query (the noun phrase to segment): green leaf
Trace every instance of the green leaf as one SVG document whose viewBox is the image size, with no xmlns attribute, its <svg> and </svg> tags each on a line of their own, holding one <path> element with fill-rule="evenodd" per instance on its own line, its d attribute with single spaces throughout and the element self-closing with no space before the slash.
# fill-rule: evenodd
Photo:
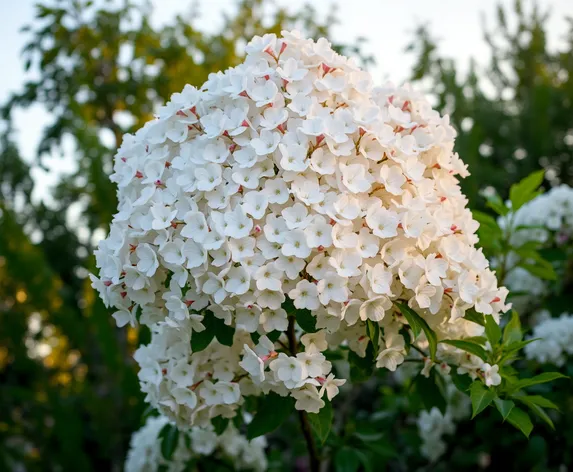
<svg viewBox="0 0 573 472">
<path fill-rule="evenodd" d="M 414 381 L 421 400 L 426 410 L 430 411 L 433 407 L 437 407 L 444 415 L 447 408 L 447 403 L 446 394 L 442 378 L 432 370 L 429 378 L 426 377 L 420 374 L 416 377 Z"/>
<path fill-rule="evenodd" d="M 348 446 L 343 446 L 345 447 L 340 448 L 336 454 L 334 460 L 335 468 L 336 472 L 357 472 L 360 466 L 361 459 L 354 449 Z"/>
<path fill-rule="evenodd" d="M 364 472 L 373 472 L 371 461 L 368 456 L 365 452 L 359 449 L 354 449 L 355 454 L 358 456 L 364 468 Z"/>
<path fill-rule="evenodd" d="M 543 264 L 538 262 L 538 264 L 532 264 L 524 262 L 519 262 L 518 266 L 524 269 L 536 277 L 545 280 L 557 280 L 557 275 L 552 265 Z"/>
<path fill-rule="evenodd" d="M 464 338 L 464 340 L 479 344 L 480 345 L 485 346 L 488 340 L 486 337 L 482 336 L 472 336 L 470 337 Z"/>
<path fill-rule="evenodd" d="M 317 331 L 316 324 L 316 318 L 309 309 L 296 309 L 296 320 L 299 326 L 307 333 L 314 333 Z"/>
<path fill-rule="evenodd" d="M 532 403 L 544 408 L 548 408 L 552 409 L 559 410 L 559 407 L 554 403 L 548 399 L 542 396 L 538 395 L 516 395 L 515 398 L 520 401 L 525 401 L 529 403 Z"/>
<path fill-rule="evenodd" d="M 366 322 L 366 326 L 367 334 L 370 339 L 372 343 L 375 355 L 379 351 L 379 342 L 380 328 L 378 323 L 368 319 Z"/>
<path fill-rule="evenodd" d="M 351 381 L 354 383 L 360 383 L 369 380 L 372 374 L 374 359 L 374 352 L 372 344 L 370 342 L 367 347 L 365 357 L 361 357 L 352 350 L 348 350 L 348 361 L 350 365 L 350 371 Z"/>
<path fill-rule="evenodd" d="M 499 342 L 502 336 L 502 332 L 499 325 L 491 315 L 488 315 L 484 317 L 485 319 L 485 327 L 486 335 L 492 347 L 496 346 Z"/>
<path fill-rule="evenodd" d="M 547 399 L 541 396 L 537 395 L 515 395 L 513 398 L 527 406 L 530 410 L 532 412 L 546 423 L 553 429 L 555 429 L 553 422 L 543 408 L 544 407 L 554 409 L 559 409 L 554 403 Z"/>
<path fill-rule="evenodd" d="M 162 455 L 165 460 L 170 460 L 178 444 L 179 435 L 179 431 L 175 425 L 168 423 L 161 429 L 159 435 L 159 439 L 161 440 L 160 447 Z"/>
<path fill-rule="evenodd" d="M 225 324 L 223 320 L 218 318 L 213 315 L 212 318 L 212 325 L 215 335 L 217 339 L 222 345 L 229 346 L 233 346 L 233 341 L 235 330 L 234 328 Z"/>
<path fill-rule="evenodd" d="M 543 181 L 545 170 L 540 170 L 532 173 L 519 182 L 511 186 L 510 191 L 510 200 L 512 204 L 512 211 L 515 212 L 523 205 L 537 196 L 540 192 L 535 191 Z"/>
<path fill-rule="evenodd" d="M 479 313 L 472 308 L 467 310 L 466 311 L 464 315 L 464 319 L 471 321 L 478 324 L 482 326 L 485 326 L 485 322 L 484 315 Z"/>
<path fill-rule="evenodd" d="M 200 332 L 193 331 L 191 337 L 191 348 L 192 352 L 199 352 L 207 348 L 215 336 L 215 326 L 216 322 L 213 320 L 217 318 L 210 312 L 206 311 L 203 318 L 202 323 L 206 329 Z"/>
<path fill-rule="evenodd" d="M 488 354 L 482 346 L 474 342 L 469 341 L 465 340 L 443 340 L 439 342 L 446 344 L 451 345 L 457 348 L 470 353 L 479 357 L 485 362 L 487 362 Z"/>
<path fill-rule="evenodd" d="M 216 434 L 219 435 L 223 434 L 223 433 L 226 429 L 230 421 L 230 419 L 229 418 L 225 418 L 221 416 L 216 416 L 211 419 L 211 423 L 212 423 Z"/>
<path fill-rule="evenodd" d="M 517 407 L 511 408 L 511 410 L 507 418 L 507 421 L 522 432 L 528 438 L 533 428 L 533 425 L 529 416 L 526 412 L 521 409 Z"/>
<path fill-rule="evenodd" d="M 466 374 L 457 374 L 457 366 L 451 366 L 450 375 L 451 379 L 454 384 L 458 390 L 462 392 L 467 394 L 471 385 L 473 382 L 470 376 Z"/>
<path fill-rule="evenodd" d="M 488 405 L 489 406 L 496 396 L 494 392 L 485 387 L 481 381 L 477 380 L 478 381 L 474 381 L 470 387 L 470 396 L 472 404 L 472 411 L 473 409 L 472 419 L 485 409 Z"/>
<path fill-rule="evenodd" d="M 555 427 L 553 422 L 544 409 L 537 405 L 533 403 L 526 403 L 527 406 L 531 412 L 532 412 L 547 424 L 551 429 L 555 430 Z"/>
<path fill-rule="evenodd" d="M 434 331 L 429 326 L 425 320 L 407 305 L 403 303 L 395 302 L 401 312 L 408 322 L 414 334 L 414 339 L 417 338 L 421 331 L 424 331 L 429 344 L 430 358 L 435 361 L 436 359 L 437 343 L 437 337 Z"/>
<path fill-rule="evenodd" d="M 478 231 L 480 242 L 482 246 L 493 247 L 500 244 L 503 235 L 502 231 L 497 222 L 493 217 L 485 213 L 475 210 L 472 212 L 473 218 L 480 224 Z"/>
<path fill-rule="evenodd" d="M 515 404 L 513 401 L 509 400 L 504 400 L 497 397 L 495 398 L 494 399 L 494 403 L 498 411 L 501 415 L 504 421 L 506 420 L 510 413 L 513 408 L 514 408 Z"/>
<path fill-rule="evenodd" d="M 316 324 L 316 318 L 309 309 L 297 309 L 294 305 L 293 301 L 287 297 L 281 307 L 286 311 L 289 316 L 294 316 L 298 324 L 305 332 L 309 333 L 313 333 L 317 331 Z"/>
<path fill-rule="evenodd" d="M 527 345 L 533 342 L 535 342 L 541 339 L 542 338 L 532 338 L 534 339 L 530 339 L 523 341 L 515 342 L 508 345 L 503 349 L 504 355 L 502 359 L 504 359 L 508 358 L 511 354 L 515 353 L 520 350 Z"/>
<path fill-rule="evenodd" d="M 513 343 L 518 342 L 522 340 L 522 331 L 519 316 L 515 310 L 513 310 L 510 320 L 505 327 L 503 333 L 503 345 L 509 345 Z"/>
<path fill-rule="evenodd" d="M 247 439 L 251 440 L 259 436 L 272 432 L 282 424 L 290 415 L 294 409 L 294 399 L 291 397 L 283 397 L 272 392 L 261 398 L 258 409 L 253 419 L 247 428 Z"/>
<path fill-rule="evenodd" d="M 498 215 L 503 216 L 509 213 L 509 209 L 503 202 L 497 193 L 493 195 L 486 197 L 486 206 L 494 210 Z"/>
<path fill-rule="evenodd" d="M 528 387 L 552 381 L 557 379 L 564 378 L 568 378 L 568 377 L 558 372 L 546 372 L 531 378 L 519 380 L 511 385 L 509 389 L 513 392 Z"/>
<path fill-rule="evenodd" d="M 314 432 L 318 438 L 321 444 L 324 444 L 330 432 L 332 426 L 333 418 L 333 410 L 332 405 L 330 401 L 325 401 L 325 406 L 316 414 L 312 413 L 308 414 L 308 418 L 312 428 Z"/>
</svg>

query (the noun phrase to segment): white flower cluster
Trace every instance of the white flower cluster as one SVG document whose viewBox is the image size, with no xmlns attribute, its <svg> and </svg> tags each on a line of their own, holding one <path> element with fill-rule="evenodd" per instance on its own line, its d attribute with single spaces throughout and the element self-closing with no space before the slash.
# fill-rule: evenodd
<svg viewBox="0 0 573 472">
<path fill-rule="evenodd" d="M 444 439 L 444 435 L 451 435 L 455 433 L 456 426 L 456 422 L 469 417 L 471 410 L 471 403 L 468 396 L 460 392 L 450 383 L 448 386 L 448 405 L 444 414 L 437 407 L 433 407 L 430 411 L 423 410 L 419 415 L 416 422 L 419 435 L 422 441 L 422 445 L 420 451 L 425 458 L 432 462 L 437 461 L 446 451 L 447 445 Z"/>
<path fill-rule="evenodd" d="M 535 360 L 541 363 L 552 363 L 559 367 L 563 366 L 569 356 L 573 355 L 573 315 L 566 313 L 557 318 L 551 318 L 548 312 L 544 312 L 544 319 L 533 328 L 533 332 L 531 338 L 537 340 L 525 346 L 525 352 L 526 358 Z"/>
<path fill-rule="evenodd" d="M 224 432 L 219 436 L 210 428 L 193 427 L 188 430 L 188 441 L 181 433 L 172 456 L 168 461 L 164 458 L 161 451 L 161 441 L 159 434 L 163 427 L 168 424 L 168 419 L 162 416 L 148 418 L 145 425 L 131 437 L 130 447 L 125 464 L 125 472 L 155 472 L 162 470 L 169 472 L 183 472 L 191 460 L 207 456 L 225 460 L 232 464 L 235 470 L 263 471 L 267 469 L 267 463 L 265 453 L 266 441 L 263 436 L 249 441 L 230 423 Z"/>
<path fill-rule="evenodd" d="M 497 318 L 505 309 L 506 288 L 499 288 L 482 252 L 475 247 L 477 224 L 472 218 L 457 180 L 468 172 L 453 148 L 455 133 L 447 117 L 440 117 L 425 98 L 408 87 L 373 87 L 370 75 L 333 50 L 324 38 L 316 42 L 286 31 L 281 39 L 272 34 L 254 38 L 247 46 L 245 63 L 221 73 L 212 74 L 200 90 L 188 85 L 160 110 L 157 118 L 125 139 L 116 156 L 113 180 L 118 186 L 119 208 L 108 236 L 95 252 L 100 275 L 92 280 L 107 305 L 118 309 L 114 315 L 119 326 L 138 321 L 153 328 L 152 344 L 138 350 L 142 385 L 150 402 L 179 423 L 203 424 L 215 415 L 233 416 L 245 395 L 273 392 L 296 398 L 296 408 L 316 413 L 345 380 L 335 378 L 323 351 L 344 344 L 363 357 L 367 346 L 366 321 L 380 324 L 380 349 L 375 365 L 393 370 L 404 361 L 405 343 L 399 331 L 406 321 L 393 302 L 406 302 L 425 318 L 441 339 L 471 337 L 480 326 L 462 319 L 469 307 Z M 235 332 L 231 347 L 214 340 L 205 351 L 191 352 L 189 341 L 214 323 L 222 321 Z M 317 333 L 286 332 L 293 312 L 305 310 L 316 323 Z M 483 364 L 451 346 L 441 345 L 439 353 L 479 370 Z M 283 347 L 294 338 L 298 353 Z M 276 330 L 283 335 L 277 342 L 268 340 Z"/>
<path fill-rule="evenodd" d="M 510 213 L 504 217 L 500 217 L 498 221 L 502 228 L 506 228 L 511 220 L 513 228 L 522 228 L 512 232 L 510 242 L 513 247 L 518 247 L 530 241 L 538 241 L 545 244 L 554 244 L 560 247 L 570 241 L 573 234 L 573 189 L 566 185 L 560 185 L 537 197 L 524 205 L 514 214 Z M 508 273 L 505 282 L 511 291 L 523 293 L 526 299 L 543 295 L 547 292 L 547 284 L 521 267 L 516 267 Z M 518 259 L 512 252 L 506 263 L 510 266 L 514 265 Z"/>
</svg>

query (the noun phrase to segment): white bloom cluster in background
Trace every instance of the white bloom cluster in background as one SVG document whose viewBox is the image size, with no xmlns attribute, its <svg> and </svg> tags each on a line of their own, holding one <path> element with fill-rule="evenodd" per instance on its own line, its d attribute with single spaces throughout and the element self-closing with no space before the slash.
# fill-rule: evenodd
<svg viewBox="0 0 573 472">
<path fill-rule="evenodd" d="M 437 407 L 433 407 L 429 412 L 425 410 L 420 413 L 416 421 L 420 438 L 422 442 L 420 451 L 423 456 L 431 462 L 435 462 L 446 452 L 447 446 L 444 437 L 446 435 L 454 435 L 456 427 L 456 422 L 468 418 L 471 412 L 471 402 L 468 396 L 461 393 L 451 382 L 448 386 L 448 405 L 444 414 Z"/>
<path fill-rule="evenodd" d="M 193 427 L 188 430 L 189 438 L 188 442 L 181 433 L 171 459 L 166 460 L 161 453 L 161 441 L 159 434 L 163 427 L 169 423 L 167 418 L 160 416 L 148 418 L 145 425 L 132 436 L 130 446 L 125 465 L 125 472 L 156 472 L 163 469 L 168 472 L 183 472 L 191 460 L 209 456 L 227 461 L 233 465 L 234 470 L 264 471 L 268 468 L 265 453 L 266 440 L 263 436 L 249 441 L 230 423 L 224 432 L 219 436 L 210 428 Z"/>
<path fill-rule="evenodd" d="M 119 208 L 108 235 L 95 253 L 100 276 L 92 280 L 120 326 L 138 321 L 152 328 L 153 340 L 137 352 L 141 383 L 149 402 L 179 424 L 205 425 L 214 416 L 233 417 L 246 396 L 273 392 L 294 397 L 297 409 L 316 413 L 346 380 L 336 378 L 323 352 L 344 345 L 364 357 L 369 340 L 366 331 L 367 321 L 381 326 L 376 366 L 393 370 L 405 360 L 405 341 L 400 331 L 407 322 L 394 303 L 406 302 L 423 317 L 441 338 L 457 339 L 483 334 L 482 327 L 463 318 L 469 308 L 498 319 L 505 306 L 507 290 L 497 286 L 496 278 L 477 243 L 476 227 L 457 179 L 469 173 L 453 149 L 455 133 L 447 117 L 441 117 L 420 94 L 408 87 L 374 87 L 370 75 L 334 51 L 324 38 L 316 42 L 285 31 L 281 39 L 272 34 L 254 38 L 246 47 L 246 61 L 237 67 L 211 75 L 200 89 L 188 85 L 160 110 L 157 117 L 133 135 L 126 135 L 116 157 L 112 180 L 118 184 Z M 445 363 L 458 364 L 475 378 L 493 369 L 490 378 L 497 383 L 496 368 L 452 346 L 439 344 L 438 357 Z M 206 349 L 192 352 L 193 340 L 216 323 L 223 323 L 235 333 L 228 347 L 217 336 Z M 288 319 L 296 313 L 307 313 L 319 331 L 305 334 Z"/>
<path fill-rule="evenodd" d="M 560 185 L 526 203 L 518 211 L 499 218 L 498 222 L 501 228 L 508 228 L 510 220 L 513 228 L 510 239 L 512 247 L 518 247 L 530 241 L 537 241 L 546 245 L 562 246 L 570 242 L 573 235 L 573 189 L 566 185 Z M 538 297 L 546 294 L 548 289 L 547 283 L 521 267 L 515 267 L 507 275 L 505 282 L 511 291 L 522 293 L 523 300 L 516 300 L 521 304 L 526 303 L 528 299 Z M 506 263 L 510 268 L 517 262 L 518 256 L 511 252 Z"/>
<path fill-rule="evenodd" d="M 541 313 L 542 321 L 534 327 L 531 339 L 538 339 L 524 347 L 526 358 L 537 361 L 541 363 L 552 363 L 559 367 L 563 366 L 569 356 L 573 355 L 573 315 L 564 313 L 557 318 L 551 318 L 548 312 L 545 311 Z"/>
</svg>

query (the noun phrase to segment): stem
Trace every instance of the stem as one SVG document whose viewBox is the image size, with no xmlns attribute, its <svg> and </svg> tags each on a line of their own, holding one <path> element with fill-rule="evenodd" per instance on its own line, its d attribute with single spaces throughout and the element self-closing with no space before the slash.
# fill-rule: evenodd
<svg viewBox="0 0 573 472">
<path fill-rule="evenodd" d="M 303 434 L 305 438 L 309 455 L 310 464 L 310 468 L 311 472 L 320 472 L 320 460 L 316 446 L 308 419 L 307 412 L 302 410 L 298 411 L 299 420 Z"/>
<path fill-rule="evenodd" d="M 307 412 L 299 409 L 298 414 L 300 424 L 306 443 L 310 464 L 310 468 L 311 472 L 320 472 L 320 459 L 308 419 Z M 288 323 L 287 334 L 291 355 L 296 355 L 297 351 L 297 342 L 295 330 L 295 316 L 289 316 Z"/>
</svg>

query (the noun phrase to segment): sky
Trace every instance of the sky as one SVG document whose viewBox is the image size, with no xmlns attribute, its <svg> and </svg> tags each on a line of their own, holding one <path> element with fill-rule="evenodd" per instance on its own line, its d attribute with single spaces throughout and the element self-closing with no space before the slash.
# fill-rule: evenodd
<svg viewBox="0 0 573 472">
<path fill-rule="evenodd" d="M 488 50 L 483 40 L 481 13 L 485 16 L 486 24 L 492 25 L 495 17 L 495 8 L 498 3 L 509 6 L 513 5 L 513 0 L 344 0 L 313 0 L 312 4 L 318 12 L 328 12 L 337 4 L 340 23 L 333 28 L 333 36 L 337 42 L 349 43 L 363 35 L 368 41 L 364 49 L 376 58 L 376 66 L 371 69 L 375 83 L 390 80 L 397 83 L 403 82 L 407 77 L 414 59 L 411 55 L 405 55 L 404 49 L 416 27 L 421 24 L 429 25 L 431 32 L 438 38 L 441 54 L 456 60 L 462 68 L 467 67 L 470 57 L 476 58 L 478 62 L 485 63 L 488 59 Z M 0 56 L 0 104 L 12 93 L 20 89 L 26 79 L 19 53 L 25 43 L 25 37 L 19 30 L 33 19 L 35 0 L 0 0 L 0 36 L 3 46 Z M 49 112 L 38 106 L 16 115 L 17 140 L 23 155 L 30 162 L 33 158 L 42 127 L 50 120 Z M 565 16 L 573 16 L 573 0 L 538 0 L 538 4 L 551 10 L 549 43 L 554 49 L 562 44 L 566 30 Z M 207 32 L 215 30 L 222 24 L 222 12 L 232 12 L 236 4 L 236 0 L 198 0 L 200 16 L 196 24 Z M 61 173 L 70 171 L 74 168 L 73 153 L 68 153 L 64 158 L 56 157 L 47 160 L 48 172 L 34 169 L 34 178 L 46 188 L 55 183 Z M 194 0 L 151 0 L 155 7 L 153 21 L 157 24 L 168 22 L 175 14 L 189 11 Z M 302 0 L 275 0 L 280 5 L 285 5 L 292 9 L 300 9 L 306 2 Z M 531 5 L 530 1 L 525 0 L 525 5 Z"/>
</svg>

